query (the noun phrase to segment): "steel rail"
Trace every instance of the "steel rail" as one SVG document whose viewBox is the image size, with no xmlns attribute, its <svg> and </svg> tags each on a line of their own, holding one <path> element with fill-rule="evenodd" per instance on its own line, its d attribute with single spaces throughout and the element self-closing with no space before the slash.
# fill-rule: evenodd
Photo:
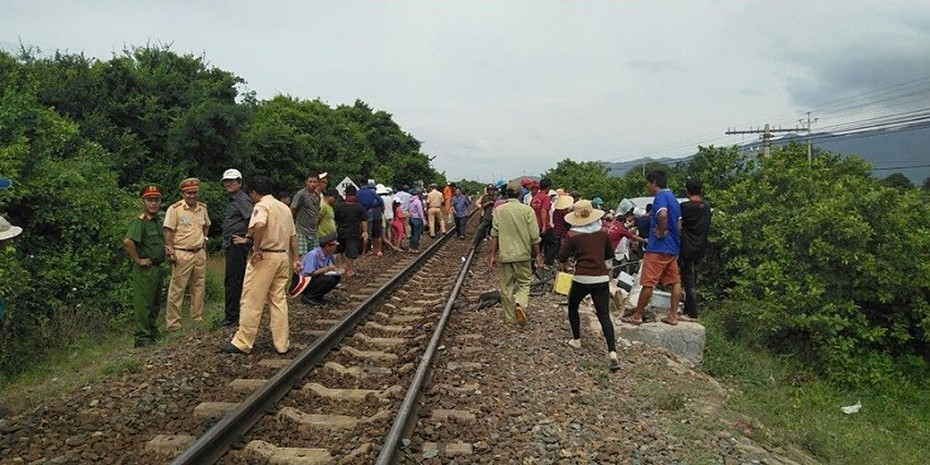
<svg viewBox="0 0 930 465">
<path fill-rule="evenodd" d="M 314 368 L 374 308 L 374 304 L 387 294 L 397 284 L 408 277 L 409 272 L 420 266 L 430 259 L 441 246 L 451 238 L 456 229 L 453 225 L 448 232 L 432 244 L 411 264 L 386 283 L 347 315 L 324 335 L 317 339 L 284 368 L 273 376 L 263 387 L 254 392 L 211 427 L 193 444 L 172 462 L 172 465 L 193 465 L 214 464 L 223 456 L 234 443 L 239 442 L 252 427 L 273 408 L 276 403 L 299 384 L 302 378 Z"/>
<path fill-rule="evenodd" d="M 472 247 L 452 290 L 451 294 L 444 307 L 438 323 L 419 365 L 414 378 L 406 394 L 380 452 L 376 460 L 376 465 L 387 465 L 395 463 L 399 450 L 398 446 L 416 418 L 415 413 L 416 403 L 422 393 L 422 389 L 430 372 L 453 307 L 475 255 L 478 247 Z"/>
</svg>

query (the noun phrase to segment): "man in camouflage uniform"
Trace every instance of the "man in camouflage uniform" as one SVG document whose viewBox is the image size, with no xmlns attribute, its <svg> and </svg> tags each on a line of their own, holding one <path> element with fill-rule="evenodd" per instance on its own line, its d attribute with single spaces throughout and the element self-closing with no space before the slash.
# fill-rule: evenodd
<svg viewBox="0 0 930 465">
<path fill-rule="evenodd" d="M 163 269 L 161 265 L 165 259 L 165 250 L 158 213 L 161 208 L 162 193 L 158 187 L 151 185 L 144 188 L 141 192 L 143 212 L 132 220 L 125 236 L 123 243 L 128 254 L 134 263 L 132 271 L 134 335 L 135 347 L 149 346 L 154 344 L 158 336 L 156 321 L 161 304 Z"/>
</svg>

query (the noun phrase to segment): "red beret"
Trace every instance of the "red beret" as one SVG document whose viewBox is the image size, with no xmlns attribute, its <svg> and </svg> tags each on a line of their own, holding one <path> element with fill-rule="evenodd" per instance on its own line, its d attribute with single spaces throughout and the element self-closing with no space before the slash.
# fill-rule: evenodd
<svg viewBox="0 0 930 465">
<path fill-rule="evenodd" d="M 199 183 L 200 185 L 199 179 L 195 178 L 187 178 L 181 182 L 179 187 L 182 192 L 195 191 L 199 191 Z"/>
<path fill-rule="evenodd" d="M 140 193 L 142 198 L 162 197 L 162 192 L 160 188 L 154 185 L 148 185 L 142 189 Z"/>
</svg>

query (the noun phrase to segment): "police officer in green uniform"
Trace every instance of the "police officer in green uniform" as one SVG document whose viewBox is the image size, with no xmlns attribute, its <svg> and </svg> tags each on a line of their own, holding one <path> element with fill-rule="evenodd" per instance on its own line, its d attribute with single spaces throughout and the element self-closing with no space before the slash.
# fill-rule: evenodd
<svg viewBox="0 0 930 465">
<path fill-rule="evenodd" d="M 123 243 L 128 254 L 134 263 L 132 276 L 133 290 L 133 301 L 135 329 L 134 335 L 135 347 L 141 347 L 153 345 L 158 337 L 156 321 L 161 306 L 163 281 L 163 270 L 161 266 L 165 259 L 165 248 L 162 233 L 162 225 L 157 215 L 161 208 L 162 192 L 157 186 L 149 185 L 142 189 L 141 194 L 144 212 L 132 220 Z"/>
</svg>

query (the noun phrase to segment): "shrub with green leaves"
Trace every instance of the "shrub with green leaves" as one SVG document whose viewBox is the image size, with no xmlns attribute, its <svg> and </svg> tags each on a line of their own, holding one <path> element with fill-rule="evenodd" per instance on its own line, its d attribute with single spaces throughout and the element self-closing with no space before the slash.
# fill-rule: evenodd
<svg viewBox="0 0 930 465">
<path fill-rule="evenodd" d="M 156 183 L 165 189 L 164 205 L 179 199 L 178 182 L 191 175 L 202 179 L 200 200 L 208 205 L 212 222 L 210 252 L 217 252 L 227 199 L 219 177 L 230 166 L 241 170 L 247 178 L 262 173 L 277 181 L 279 190 L 293 192 L 301 188 L 310 169 L 329 171 L 332 183 L 349 174 L 359 181 L 373 176 L 386 185 L 421 180 L 443 182 L 445 177 L 434 170 L 419 141 L 402 130 L 387 111 L 375 111 L 361 100 L 334 108 L 323 102 L 280 96 L 259 103 L 251 91 L 240 92 L 245 81 L 231 72 L 211 66 L 204 56 L 174 54 L 167 46 L 130 47 L 106 61 L 60 51 L 44 57 L 36 49 L 23 49 L 16 56 L 0 49 L 0 175 L 14 179 L 14 189 L 0 193 L 0 213 L 26 232 L 0 255 L 0 290 L 8 300 L 8 314 L 0 330 L 0 383 L 83 335 L 98 336 L 108 329 L 121 328 L 130 303 L 129 262 L 120 243 L 129 221 L 141 208 L 136 192 L 145 184 Z"/>
<path fill-rule="evenodd" d="M 0 346 L 0 373 L 15 373 L 36 360 L 36 355 L 81 333 L 103 329 L 128 300 L 128 274 L 124 255 L 118 245 L 131 211 L 130 198 L 119 187 L 107 153 L 98 145 L 81 139 L 76 125 L 38 103 L 33 94 L 7 88 L 0 96 L 0 172 L 18 181 L 0 197 L 0 208 L 11 222 L 24 228 L 24 232 L 2 256 L 4 270 L 0 275 L 0 288 L 8 298 L 9 305 Z"/>
<path fill-rule="evenodd" d="M 919 357 L 928 357 L 927 343 L 930 338 L 930 209 L 918 188 L 900 191 L 886 186 L 870 174 L 870 165 L 857 158 L 845 158 L 822 152 L 808 165 L 805 148 L 794 144 L 758 161 L 758 166 L 739 176 L 726 190 L 714 192 L 718 213 L 713 219 L 719 253 L 708 258 L 729 273 L 727 296 L 739 304 L 727 305 L 732 328 L 781 351 L 797 353 L 815 362 L 830 377 L 857 384 L 879 383 L 890 379 L 902 364 L 927 368 Z"/>
</svg>

